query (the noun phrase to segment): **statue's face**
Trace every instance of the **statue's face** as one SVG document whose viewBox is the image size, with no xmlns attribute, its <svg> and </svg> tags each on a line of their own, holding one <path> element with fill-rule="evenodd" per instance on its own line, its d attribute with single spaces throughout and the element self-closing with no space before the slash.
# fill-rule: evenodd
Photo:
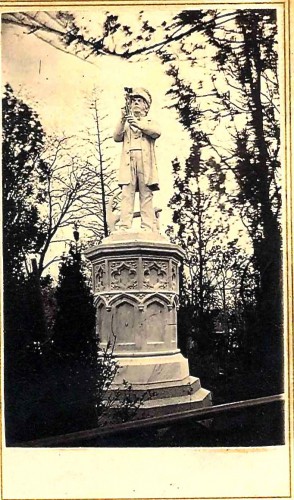
<svg viewBox="0 0 294 500">
<path fill-rule="evenodd" d="M 134 115 L 146 115 L 148 107 L 147 106 L 145 101 L 142 97 L 138 96 L 133 96 L 131 99 L 131 109 Z"/>
</svg>

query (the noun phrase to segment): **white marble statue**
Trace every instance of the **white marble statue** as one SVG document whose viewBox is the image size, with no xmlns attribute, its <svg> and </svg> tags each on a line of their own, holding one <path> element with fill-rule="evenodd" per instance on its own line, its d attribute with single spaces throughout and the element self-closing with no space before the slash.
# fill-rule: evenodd
<svg viewBox="0 0 294 500">
<path fill-rule="evenodd" d="M 141 229 L 148 231 L 153 231 L 158 226 L 153 207 L 153 191 L 159 190 L 157 168 L 154 149 L 155 140 L 161 135 L 157 123 L 146 118 L 152 101 L 150 93 L 146 89 L 140 88 L 128 89 L 126 108 L 122 108 L 120 120 L 114 132 L 114 140 L 117 142 L 123 142 L 122 154 L 118 182 L 122 190 L 120 218 L 118 225 L 120 230 L 126 230 L 131 228 L 134 215 L 134 207 L 135 193 L 139 192 L 141 223 Z"/>
</svg>

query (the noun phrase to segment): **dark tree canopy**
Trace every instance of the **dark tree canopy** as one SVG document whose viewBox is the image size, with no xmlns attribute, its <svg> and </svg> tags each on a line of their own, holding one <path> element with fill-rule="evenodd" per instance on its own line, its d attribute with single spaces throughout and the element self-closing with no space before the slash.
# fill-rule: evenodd
<svg viewBox="0 0 294 500">
<path fill-rule="evenodd" d="M 3 177 L 3 223 L 4 271 L 8 278 L 17 280 L 25 270 L 26 255 L 31 252 L 38 252 L 44 241 L 44 237 L 38 204 L 43 200 L 43 184 L 46 165 L 39 159 L 44 143 L 44 131 L 37 115 L 30 107 L 16 97 L 11 87 L 6 85 L 5 94 L 2 102 L 3 138 L 2 155 Z"/>
<path fill-rule="evenodd" d="M 74 54 L 80 58 L 87 59 L 92 56 L 99 56 L 110 55 L 128 59 L 156 53 L 170 60 L 171 56 L 169 52 L 170 47 L 198 32 L 207 32 L 212 28 L 235 18 L 235 11 L 224 12 L 210 9 L 206 10 L 183 11 L 168 21 L 164 20 L 162 15 L 156 24 L 152 25 L 148 19 L 148 14 L 143 11 L 139 11 L 134 25 L 128 25 L 121 21 L 120 16 L 107 11 L 99 13 L 99 18 L 95 17 L 95 30 L 92 25 L 91 12 L 87 16 L 86 12 L 81 16 L 72 11 L 40 12 L 16 12 L 4 14 L 2 19 L 4 24 L 9 24 L 19 26 L 25 29 L 27 33 L 32 34 L 59 49 Z"/>
<path fill-rule="evenodd" d="M 280 170 L 279 150 L 280 146 L 279 119 L 279 92 L 277 68 L 277 30 L 275 9 L 248 10 L 237 10 L 233 23 L 210 23 L 205 30 L 207 41 L 215 50 L 214 60 L 228 90 L 224 92 L 218 88 L 218 75 L 212 74 L 209 97 L 211 109 L 205 109 L 195 86 L 181 78 L 179 70 L 171 64 L 167 73 L 174 79 L 170 92 L 173 105 L 178 111 L 180 121 L 189 133 L 193 142 L 188 168 L 190 177 L 206 168 L 201 159 L 203 148 L 209 148 L 219 163 L 215 186 L 218 194 L 226 190 L 226 175 L 233 174 L 238 188 L 229 197 L 234 210 L 238 211 L 252 244 L 253 254 L 245 269 L 251 272 L 254 294 L 254 314 L 251 301 L 247 308 L 248 332 L 250 329 L 250 341 L 247 346 L 256 367 L 271 371 L 271 382 L 281 376 L 282 343 L 281 338 L 281 234 L 280 223 L 281 195 L 279 182 Z M 218 123 L 220 119 L 230 119 L 225 122 L 230 135 L 230 141 L 226 155 L 214 143 L 210 134 L 201 134 L 201 129 L 207 122 Z M 182 14 L 177 21 L 193 28 L 194 16 L 190 13 Z M 185 48 L 185 53 L 197 64 L 196 55 L 193 50 Z M 184 233 L 187 226 L 177 208 L 175 215 L 177 219 L 181 219 Z M 244 300 L 244 277 L 241 283 Z"/>
<path fill-rule="evenodd" d="M 40 160 L 44 142 L 44 131 L 37 115 L 29 106 L 16 97 L 11 87 L 6 85 L 4 97 L 2 102 L 3 120 L 3 138 L 2 161 L 3 183 L 3 248 L 4 282 L 5 341 L 7 348 L 6 355 L 17 363 L 18 356 L 28 343 L 45 338 L 46 328 L 43 312 L 40 288 L 35 276 L 30 274 L 30 266 L 28 260 L 28 255 L 39 251 L 44 241 L 45 234 L 40 213 L 40 205 L 43 200 L 44 174 L 47 166 Z"/>
</svg>

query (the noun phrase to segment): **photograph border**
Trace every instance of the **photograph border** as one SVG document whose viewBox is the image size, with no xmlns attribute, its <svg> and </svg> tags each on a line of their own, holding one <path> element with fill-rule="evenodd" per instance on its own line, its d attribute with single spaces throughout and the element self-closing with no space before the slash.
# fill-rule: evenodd
<svg viewBox="0 0 294 500">
<path fill-rule="evenodd" d="M 285 150 L 284 155 L 286 166 L 285 170 L 283 196 L 284 208 L 283 216 L 284 270 L 283 288 L 284 298 L 284 331 L 286 335 L 285 346 L 285 364 L 286 428 L 287 432 L 286 439 L 286 444 L 288 448 L 289 468 L 289 496 L 250 496 L 234 497 L 230 496 L 206 497 L 206 500 L 256 498 L 294 498 L 293 493 L 293 378 L 293 258 L 294 247 L 293 242 L 293 195 L 294 189 L 292 157 L 293 124 L 292 120 L 293 106 L 293 85 L 291 78 L 294 59 L 294 4 L 291 0 L 275 1 L 241 2 L 237 1 L 221 2 L 189 0 L 185 1 L 148 1 L 124 0 L 110 1 L 105 0 L 93 1 L 84 0 L 79 2 L 54 0 L 50 1 L 23 1 L 12 0 L 3 2 L 0 7 L 0 14 L 11 11 L 56 9 L 60 10 L 69 8 L 83 10 L 99 7 L 106 8 L 111 7 L 128 6 L 132 7 L 139 6 L 150 8 L 154 6 L 177 7 L 197 8 L 201 6 L 206 7 L 242 5 L 252 7 L 282 5 L 284 14 L 284 105 L 285 109 L 284 124 L 284 138 Z M 1 340 L 1 350 L 2 354 L 1 365 L 1 386 L 2 404 L 1 427 L 2 434 L 1 453 L 1 500 L 13 500 L 9 497 L 5 497 L 5 481 L 9 474 L 8 468 L 12 466 L 11 456 L 14 450 L 5 447 L 4 429 L 3 344 L 3 334 Z M 61 453 L 70 454 L 83 453 L 83 449 L 72 450 L 68 449 L 53 450 Z M 159 498 L 192 498 L 199 500 L 204 497 L 176 497 L 155 497 Z M 70 497 L 55 497 L 61 500 L 75 500 Z M 243 450 L 245 455 L 251 452 L 247 449 L 240 448 L 238 453 Z M 18 497 L 22 500 L 29 500 L 36 497 Z M 15 449 L 16 455 L 27 450 Z M 39 497 L 38 500 L 49 499 L 46 493 L 44 497 Z M 215 453 L 218 449 L 210 448 L 208 452 Z M 1 311 L 2 323 L 2 333 L 3 331 L 3 311 Z M 30 451 L 38 453 L 39 449 Z M 7 451 L 10 457 L 7 462 Z M 3 298 L 3 290 L 1 290 L 1 298 Z M 278 474 L 279 464 L 276 464 Z M 71 476 L 66 479 L 71 482 Z M 130 496 L 129 498 L 143 498 Z M 95 500 L 91 495 L 91 499 Z"/>
</svg>

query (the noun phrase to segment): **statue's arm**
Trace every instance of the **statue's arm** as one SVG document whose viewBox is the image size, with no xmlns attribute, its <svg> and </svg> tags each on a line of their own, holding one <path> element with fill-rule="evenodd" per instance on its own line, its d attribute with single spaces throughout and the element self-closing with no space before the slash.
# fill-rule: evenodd
<svg viewBox="0 0 294 500">
<path fill-rule="evenodd" d="M 147 120 L 142 120 L 140 121 L 141 129 L 144 134 L 149 136 L 154 139 L 156 139 L 161 136 L 161 132 L 158 124 L 154 121 L 146 119 Z"/>
<path fill-rule="evenodd" d="M 123 120 L 121 120 L 118 124 L 114 132 L 113 137 L 114 141 L 117 142 L 122 142 L 124 138 L 125 126 L 125 121 Z"/>
</svg>

